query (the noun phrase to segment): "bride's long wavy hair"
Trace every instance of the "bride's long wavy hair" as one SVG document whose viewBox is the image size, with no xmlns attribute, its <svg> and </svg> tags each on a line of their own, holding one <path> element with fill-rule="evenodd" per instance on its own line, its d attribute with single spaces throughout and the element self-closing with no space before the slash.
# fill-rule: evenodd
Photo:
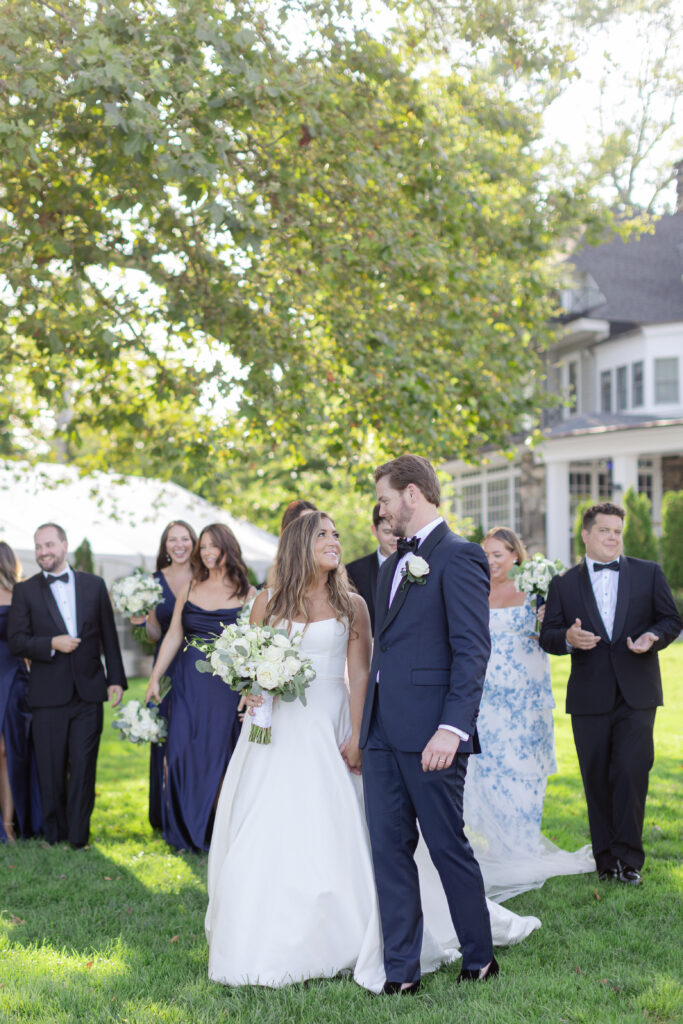
<svg viewBox="0 0 683 1024">
<path fill-rule="evenodd" d="M 323 518 L 334 524 L 330 516 L 320 511 L 310 511 L 291 522 L 281 534 L 275 565 L 275 580 L 271 596 L 265 610 L 265 622 L 275 625 L 283 621 L 310 620 L 310 609 L 306 591 L 315 583 L 318 572 L 314 549 Z M 327 579 L 328 600 L 337 620 L 347 622 L 351 636 L 355 616 L 353 600 L 345 566 L 340 562 L 336 569 L 328 572 Z"/>
</svg>

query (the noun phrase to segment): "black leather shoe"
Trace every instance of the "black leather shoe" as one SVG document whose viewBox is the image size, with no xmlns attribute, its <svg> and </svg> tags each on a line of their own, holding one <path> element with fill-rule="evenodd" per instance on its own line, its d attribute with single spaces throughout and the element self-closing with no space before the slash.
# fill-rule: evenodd
<svg viewBox="0 0 683 1024">
<path fill-rule="evenodd" d="M 642 879 L 638 870 L 626 864 L 619 860 L 617 870 L 617 877 L 619 881 L 627 884 L 637 886 L 642 884 Z"/>
<path fill-rule="evenodd" d="M 618 869 L 615 867 L 611 867 L 601 870 L 598 875 L 599 881 L 602 882 L 618 878 Z"/>
<path fill-rule="evenodd" d="M 457 980 L 458 984 L 465 981 L 487 981 L 499 975 L 499 965 L 494 956 L 488 967 L 487 973 L 481 977 L 479 968 L 474 970 L 462 968 L 459 976 Z"/>
<path fill-rule="evenodd" d="M 421 978 L 406 987 L 402 987 L 403 983 L 386 981 L 382 990 L 383 994 L 410 995 L 415 995 L 421 987 Z"/>
</svg>

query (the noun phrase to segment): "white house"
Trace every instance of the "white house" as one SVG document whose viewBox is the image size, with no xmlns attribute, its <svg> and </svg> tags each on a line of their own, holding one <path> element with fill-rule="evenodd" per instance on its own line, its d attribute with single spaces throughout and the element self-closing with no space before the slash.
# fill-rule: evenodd
<svg viewBox="0 0 683 1024">
<path fill-rule="evenodd" d="M 683 490 L 683 213 L 682 209 L 657 221 L 654 232 L 624 243 L 618 238 L 596 247 L 584 247 L 572 257 L 574 286 L 562 294 L 562 330 L 548 355 L 548 388 L 554 394 L 563 394 L 569 404 L 545 413 L 543 420 L 545 440 L 531 452 L 521 442 L 514 462 L 488 452 L 478 467 L 453 460 L 443 466 L 452 473 L 456 487 L 455 511 L 487 529 L 495 525 L 513 525 L 533 551 L 542 550 L 570 565 L 573 517 L 582 498 L 620 502 L 629 485 L 651 497 L 654 528 L 660 527 L 662 494 L 669 490 Z"/>
</svg>

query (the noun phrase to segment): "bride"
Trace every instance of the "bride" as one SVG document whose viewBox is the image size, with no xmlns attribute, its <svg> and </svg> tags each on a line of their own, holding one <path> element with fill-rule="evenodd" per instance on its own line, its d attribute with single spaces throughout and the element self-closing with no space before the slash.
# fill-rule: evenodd
<svg viewBox="0 0 683 1024">
<path fill-rule="evenodd" d="M 278 987 L 314 977 L 329 977 L 352 970 L 356 982 L 377 993 L 385 982 L 377 901 L 362 801 L 358 739 L 369 668 L 371 643 L 369 616 L 363 599 L 351 592 L 341 560 L 341 544 L 331 518 L 316 510 L 292 522 L 281 536 L 273 591 L 259 593 L 251 612 L 251 622 L 286 626 L 291 633 L 302 632 L 301 650 L 312 662 L 317 675 L 306 692 L 307 704 L 276 701 L 272 718 L 272 743 L 266 746 L 248 742 L 248 722 L 243 728 L 224 781 L 216 815 L 208 865 L 208 906 L 205 925 L 209 949 L 209 978 L 222 984 Z M 439 878 L 421 841 L 417 854 L 425 921 L 421 966 L 427 972 L 458 956 L 458 944 Z M 541 924 L 535 917 L 521 918 L 502 907 L 489 903 L 494 943 L 504 945 L 519 942 Z"/>
</svg>

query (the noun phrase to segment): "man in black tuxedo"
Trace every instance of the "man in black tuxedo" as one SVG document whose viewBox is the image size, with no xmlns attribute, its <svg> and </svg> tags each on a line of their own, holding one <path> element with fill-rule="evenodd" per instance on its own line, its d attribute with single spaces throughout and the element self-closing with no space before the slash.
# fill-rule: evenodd
<svg viewBox="0 0 683 1024">
<path fill-rule="evenodd" d="M 13 654 L 31 660 L 28 694 L 43 810 L 45 838 L 51 843 L 67 840 L 77 849 L 87 845 L 90 818 L 94 804 L 96 763 L 103 718 L 102 704 L 108 698 L 115 707 L 120 702 L 126 682 L 112 609 L 103 579 L 85 572 L 76 572 L 67 564 L 67 536 L 61 527 L 51 523 L 39 527 L 35 535 L 35 557 L 42 571 L 15 586 L 9 615 L 8 640 Z M 107 675 L 101 662 L 101 652 L 106 659 Z"/>
<path fill-rule="evenodd" d="M 380 505 L 376 503 L 373 509 L 371 530 L 378 542 L 378 550 L 349 563 L 346 567 L 347 572 L 358 593 L 363 597 L 367 605 L 370 616 L 371 628 L 374 636 L 376 591 L 379 569 L 386 559 L 396 551 L 397 538 L 388 523 L 380 515 Z"/>
<path fill-rule="evenodd" d="M 610 503 L 591 506 L 584 514 L 582 536 L 587 551 L 585 560 L 551 582 L 539 644 L 551 654 L 571 654 L 572 663 L 567 692 L 566 711 L 572 715 L 572 726 L 586 796 L 593 851 L 600 880 L 616 878 L 625 883 L 639 886 L 644 855 L 642 833 L 649 772 L 654 759 L 653 732 L 656 708 L 663 703 L 658 653 L 678 636 L 683 626 L 662 570 L 656 563 L 622 556 L 623 509 Z"/>
</svg>

